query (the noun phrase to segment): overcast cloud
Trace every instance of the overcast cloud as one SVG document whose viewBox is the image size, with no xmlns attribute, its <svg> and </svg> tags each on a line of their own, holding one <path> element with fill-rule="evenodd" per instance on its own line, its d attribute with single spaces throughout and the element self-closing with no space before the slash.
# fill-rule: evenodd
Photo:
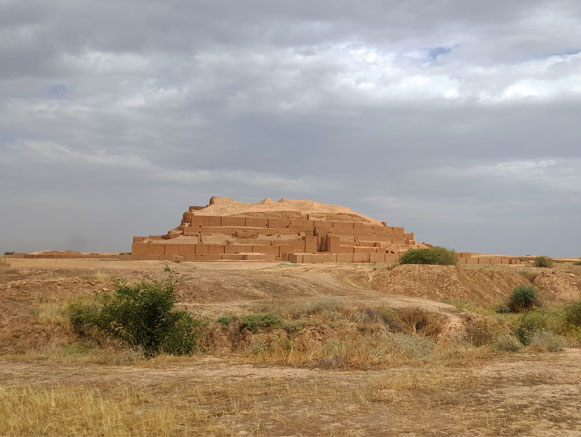
<svg viewBox="0 0 581 437">
<path fill-rule="evenodd" d="M 132 235 L 160 234 L 176 226 L 189 205 L 206 204 L 212 194 L 253 202 L 265 198 L 302 198 L 343 205 L 414 232 L 419 240 L 467 251 L 581 257 L 581 1 L 526 0 L 474 2 L 461 0 L 359 1 L 255 1 L 37 0 L 0 0 L 0 250 L 30 251 L 43 249 L 130 250 Z"/>
</svg>

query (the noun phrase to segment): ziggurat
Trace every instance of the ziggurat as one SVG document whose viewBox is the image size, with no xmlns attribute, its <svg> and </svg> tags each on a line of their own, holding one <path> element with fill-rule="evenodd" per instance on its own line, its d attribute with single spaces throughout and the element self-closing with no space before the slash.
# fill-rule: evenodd
<svg viewBox="0 0 581 437">
<path fill-rule="evenodd" d="M 183 215 L 179 226 L 160 236 L 133 237 L 132 258 L 139 260 L 214 261 L 284 261 L 300 263 L 353 262 L 370 263 L 398 263 L 400 255 L 410 249 L 430 246 L 415 241 L 414 234 L 405 232 L 404 227 L 393 227 L 343 207 L 307 201 L 282 199 L 277 202 L 267 199 L 254 204 L 234 201 L 228 198 L 212 197 L 208 206 L 191 206 Z"/>
</svg>

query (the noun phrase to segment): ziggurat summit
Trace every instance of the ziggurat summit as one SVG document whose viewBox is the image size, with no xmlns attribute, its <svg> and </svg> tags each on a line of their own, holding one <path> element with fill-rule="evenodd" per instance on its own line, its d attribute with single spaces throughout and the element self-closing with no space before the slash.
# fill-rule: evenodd
<svg viewBox="0 0 581 437">
<path fill-rule="evenodd" d="M 398 263 L 400 255 L 413 248 L 429 247 L 429 245 L 415 242 L 414 234 L 405 232 L 404 227 L 390 227 L 385 223 L 357 213 L 349 208 L 305 200 L 282 199 L 277 202 L 267 199 L 254 203 L 238 202 L 226 197 L 212 197 L 207 206 L 191 206 L 183 215 L 180 225 L 163 235 L 133 238 L 132 258 L 139 260 L 212 261 L 284 261 L 298 263 L 350 263 L 354 262 L 369 263 Z"/>
</svg>

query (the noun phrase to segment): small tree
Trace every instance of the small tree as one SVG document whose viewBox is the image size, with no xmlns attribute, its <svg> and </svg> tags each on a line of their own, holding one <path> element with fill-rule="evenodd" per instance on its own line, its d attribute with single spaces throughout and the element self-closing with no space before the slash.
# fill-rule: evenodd
<svg viewBox="0 0 581 437">
<path fill-rule="evenodd" d="M 508 308 L 513 312 L 517 312 L 526 311 L 540 305 L 540 298 L 537 291 L 535 287 L 531 286 L 523 285 L 515 287 L 509 299 Z"/>
<path fill-rule="evenodd" d="M 545 256 L 539 256 L 537 257 L 536 257 L 533 264 L 535 267 L 548 268 L 552 267 L 554 261 L 550 258 Z"/>
<path fill-rule="evenodd" d="M 443 247 L 440 247 L 436 247 L 420 249 L 411 249 L 401 256 L 400 260 L 400 264 L 421 264 L 444 265 L 456 265 L 458 261 L 457 255 L 453 250 L 449 250 Z"/>
</svg>

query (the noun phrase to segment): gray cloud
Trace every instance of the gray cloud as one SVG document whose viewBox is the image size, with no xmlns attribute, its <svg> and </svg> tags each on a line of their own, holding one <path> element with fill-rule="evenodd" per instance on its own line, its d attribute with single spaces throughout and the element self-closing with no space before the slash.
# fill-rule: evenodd
<svg viewBox="0 0 581 437">
<path fill-rule="evenodd" d="M 212 193 L 254 202 L 264 197 L 306 198 L 344 205 L 415 231 L 419 239 L 465 250 L 579 256 L 577 221 L 581 214 L 579 129 L 581 114 L 581 7 L 576 1 L 525 1 L 477 3 L 456 1 L 382 2 L 294 2 L 146 1 L 88 2 L 78 1 L 24 2 L 0 0 L 0 188 L 4 203 L 0 217 L 0 250 L 30 250 L 46 248 L 129 250 L 131 235 L 161 233 L 176 225 L 182 211 L 190 204 L 204 204 Z"/>
</svg>

